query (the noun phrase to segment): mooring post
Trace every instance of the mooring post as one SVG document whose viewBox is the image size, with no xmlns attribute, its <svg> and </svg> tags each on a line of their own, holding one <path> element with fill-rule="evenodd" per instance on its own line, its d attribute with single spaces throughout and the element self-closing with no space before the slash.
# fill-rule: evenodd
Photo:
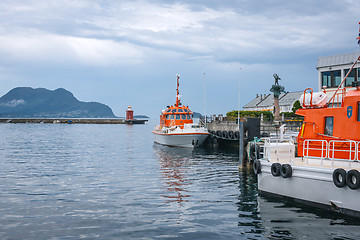
<svg viewBox="0 0 360 240">
<path fill-rule="evenodd" d="M 239 121 L 239 168 L 240 170 L 243 166 L 244 156 L 244 125 L 243 121 Z"/>
</svg>

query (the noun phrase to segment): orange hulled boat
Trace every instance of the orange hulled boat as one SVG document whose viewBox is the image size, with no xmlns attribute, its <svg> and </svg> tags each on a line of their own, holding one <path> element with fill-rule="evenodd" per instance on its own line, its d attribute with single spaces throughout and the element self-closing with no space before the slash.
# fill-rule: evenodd
<svg viewBox="0 0 360 240">
<path fill-rule="evenodd" d="M 328 101 L 325 89 L 321 92 L 313 93 L 312 89 L 306 89 L 300 100 L 304 108 L 297 110 L 296 114 L 304 116 L 304 121 L 296 140 L 280 138 L 270 138 L 264 139 L 264 150 L 263 157 L 254 161 L 254 170 L 258 177 L 258 189 L 263 193 L 283 197 L 314 206 L 331 210 L 360 218 L 360 205 L 357 201 L 360 197 L 360 82 L 355 80 L 350 87 L 344 87 L 344 83 L 349 74 L 360 60 L 359 56 L 348 73 Z"/>
<path fill-rule="evenodd" d="M 188 107 L 181 104 L 179 92 L 179 75 L 177 75 L 177 81 L 176 100 L 175 105 L 169 106 L 166 110 L 162 110 L 160 117 L 160 124 L 153 129 L 154 138 L 154 142 L 160 144 L 169 146 L 184 147 L 195 147 L 201 145 L 208 136 L 209 134 L 205 126 L 203 125 L 193 123 L 193 113 Z"/>
</svg>

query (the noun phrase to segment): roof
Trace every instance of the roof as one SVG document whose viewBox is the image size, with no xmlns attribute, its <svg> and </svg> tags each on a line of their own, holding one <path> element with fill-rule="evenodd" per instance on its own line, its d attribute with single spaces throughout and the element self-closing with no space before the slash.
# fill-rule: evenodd
<svg viewBox="0 0 360 240">
<path fill-rule="evenodd" d="M 360 55 L 360 52 L 353 52 L 355 53 L 351 53 L 338 55 L 323 57 L 318 58 L 317 70 L 319 68 L 326 67 L 344 65 L 353 64 Z"/>
<path fill-rule="evenodd" d="M 280 99 L 279 100 L 279 104 L 280 106 L 293 105 L 295 101 L 300 99 L 301 95 L 305 92 L 303 91 L 298 91 L 296 92 L 289 92 L 286 94 Z"/>
<path fill-rule="evenodd" d="M 274 102 L 274 98 L 272 94 L 269 94 L 261 103 L 256 106 L 259 107 L 268 107 L 272 106 Z M 284 94 L 285 93 L 281 93 L 279 97 L 280 100 L 281 98 Z"/>
<path fill-rule="evenodd" d="M 263 94 L 259 94 L 261 95 L 257 95 L 255 99 L 251 100 L 250 102 L 243 106 L 243 108 L 253 108 L 255 107 L 267 98 L 270 94 L 267 95 Z"/>
<path fill-rule="evenodd" d="M 260 96 L 258 96 L 243 107 L 244 108 L 253 108 L 260 107 L 265 108 L 272 107 L 274 103 L 273 96 L 272 94 L 264 95 L 262 101 Z M 301 95 L 303 94 L 303 91 L 296 91 L 298 92 L 293 92 L 281 93 L 279 97 L 279 105 L 282 106 L 292 106 L 296 100 L 299 100 Z"/>
</svg>

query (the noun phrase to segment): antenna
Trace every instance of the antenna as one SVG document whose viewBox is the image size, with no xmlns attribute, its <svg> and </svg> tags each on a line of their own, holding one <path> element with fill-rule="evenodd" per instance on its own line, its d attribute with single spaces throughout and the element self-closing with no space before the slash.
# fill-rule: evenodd
<svg viewBox="0 0 360 240">
<path fill-rule="evenodd" d="M 203 73 L 204 90 L 204 109 L 205 121 L 204 126 L 206 127 L 207 122 L 206 109 L 206 84 L 205 73 Z"/>
</svg>

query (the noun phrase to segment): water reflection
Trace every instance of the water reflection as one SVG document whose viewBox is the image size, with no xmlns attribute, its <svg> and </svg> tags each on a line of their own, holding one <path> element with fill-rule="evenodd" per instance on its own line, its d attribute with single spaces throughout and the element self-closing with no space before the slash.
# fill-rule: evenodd
<svg viewBox="0 0 360 240">
<path fill-rule="evenodd" d="M 263 235 L 270 239 L 360 239 L 360 232 L 359 228 L 360 224 L 360 220 L 352 218 L 335 213 L 330 212 L 284 200 L 267 196 L 258 196 L 257 198 L 259 209 L 259 217 L 261 217 L 261 222 Z"/>
<path fill-rule="evenodd" d="M 192 155 L 193 149 L 189 148 L 182 148 L 168 147 L 155 144 L 154 147 L 159 159 L 161 175 L 166 185 L 166 194 L 162 194 L 161 196 L 167 199 L 166 202 L 177 202 L 182 207 L 182 202 L 186 202 L 190 195 L 187 190 L 187 185 L 192 184 L 186 176 L 186 170 L 189 160 Z"/>
</svg>

